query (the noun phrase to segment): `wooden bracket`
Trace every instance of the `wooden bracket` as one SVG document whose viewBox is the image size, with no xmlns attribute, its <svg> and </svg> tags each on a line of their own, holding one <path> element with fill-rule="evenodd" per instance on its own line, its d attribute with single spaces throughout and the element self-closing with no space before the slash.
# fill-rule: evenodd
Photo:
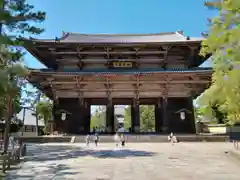
<svg viewBox="0 0 240 180">
<path fill-rule="evenodd" d="M 165 84 L 164 85 L 164 89 L 162 95 L 164 101 L 167 102 L 168 93 L 169 87 L 168 83 L 167 83 Z"/>
<path fill-rule="evenodd" d="M 76 76 L 74 79 L 76 80 L 76 88 L 78 89 L 82 89 L 85 85 L 86 84 L 81 84 L 81 81 L 83 81 L 84 77 L 80 77 Z"/>
<path fill-rule="evenodd" d="M 80 105 L 82 105 L 83 107 L 84 103 L 84 93 L 82 91 L 78 91 L 79 101 Z"/>
<path fill-rule="evenodd" d="M 140 104 L 139 95 L 137 92 L 135 98 L 133 98 L 133 106 L 134 108 Z"/>
<path fill-rule="evenodd" d="M 79 46 L 75 47 L 77 48 L 77 56 L 78 60 L 77 67 L 78 65 L 79 69 L 82 69 L 84 65 L 83 61 L 82 63 L 83 56 L 82 58 L 81 52 L 83 48 L 80 48 Z"/>
<path fill-rule="evenodd" d="M 169 51 L 170 50 L 172 46 L 170 45 L 168 45 L 164 47 L 162 45 L 161 47 L 165 50 L 164 55 L 164 61 L 163 59 L 164 63 L 167 59 Z"/>
<path fill-rule="evenodd" d="M 110 53 L 108 52 L 110 52 L 112 48 L 107 47 L 103 48 L 105 49 L 108 61 L 110 58 Z"/>
</svg>

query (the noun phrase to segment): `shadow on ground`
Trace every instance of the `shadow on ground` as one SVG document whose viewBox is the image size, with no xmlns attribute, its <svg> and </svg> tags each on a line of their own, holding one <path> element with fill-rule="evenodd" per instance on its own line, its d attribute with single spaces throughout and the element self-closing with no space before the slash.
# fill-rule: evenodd
<svg viewBox="0 0 240 180">
<path fill-rule="evenodd" d="M 95 158 L 117 158 L 136 157 L 140 157 L 153 156 L 156 154 L 153 152 L 141 151 L 125 149 L 109 150 L 94 149 L 96 150 L 81 148 L 83 147 L 77 147 L 65 145 L 48 145 L 44 146 L 38 145 L 32 145 L 32 146 L 28 148 L 28 156 L 24 159 L 27 161 L 49 161 L 58 159 L 59 160 L 69 159 L 78 157 L 91 156 Z"/>
<path fill-rule="evenodd" d="M 41 173 L 41 178 L 49 179 L 71 175 L 75 175 L 81 173 L 78 171 L 72 171 L 72 169 L 66 165 L 60 164 L 56 165 L 58 164 L 49 163 L 51 164 L 38 165 L 37 167 L 32 167 L 30 164 L 28 169 L 27 165 L 24 167 L 22 167 L 26 170 L 22 171 L 12 171 L 7 173 L 4 179 L 4 180 L 23 179 L 27 179 L 31 180 L 38 176 L 39 174 L 40 173 Z M 39 169 L 43 169 L 40 171 L 39 170 Z M 47 177 L 44 177 L 45 176 Z"/>
</svg>

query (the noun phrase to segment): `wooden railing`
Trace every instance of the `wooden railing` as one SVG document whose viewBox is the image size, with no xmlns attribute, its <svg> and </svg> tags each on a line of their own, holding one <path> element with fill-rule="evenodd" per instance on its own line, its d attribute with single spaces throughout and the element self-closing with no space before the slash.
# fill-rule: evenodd
<svg viewBox="0 0 240 180">
<path fill-rule="evenodd" d="M 7 172 L 5 171 L 11 169 L 11 166 L 15 164 L 19 161 L 21 157 L 25 156 L 26 152 L 26 145 L 24 144 L 16 144 L 16 141 L 12 142 L 11 145 L 12 147 L 7 154 L 4 154 L 0 155 L 0 167 L 3 173 Z M 0 142 L 1 146 L 1 150 L 3 147 L 2 142 Z"/>
</svg>

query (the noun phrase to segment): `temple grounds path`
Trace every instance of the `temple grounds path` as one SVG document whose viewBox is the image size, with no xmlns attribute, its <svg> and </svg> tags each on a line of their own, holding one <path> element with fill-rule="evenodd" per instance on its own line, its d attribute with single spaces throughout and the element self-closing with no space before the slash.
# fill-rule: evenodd
<svg viewBox="0 0 240 180">
<path fill-rule="evenodd" d="M 207 180 L 240 180 L 240 161 L 239 161 L 223 152 L 233 148 L 229 143 L 180 143 L 173 146 L 168 143 L 135 143 L 129 144 L 124 148 L 116 148 L 114 144 L 101 144 L 96 148 L 92 145 L 87 149 L 84 144 L 54 144 L 28 145 L 28 155 L 25 162 L 21 163 L 20 168 L 10 171 L 5 179 L 24 180 L 60 180 L 64 179 L 75 180 L 128 180 L 132 179 L 141 180 L 198 180 L 202 179 Z"/>
</svg>

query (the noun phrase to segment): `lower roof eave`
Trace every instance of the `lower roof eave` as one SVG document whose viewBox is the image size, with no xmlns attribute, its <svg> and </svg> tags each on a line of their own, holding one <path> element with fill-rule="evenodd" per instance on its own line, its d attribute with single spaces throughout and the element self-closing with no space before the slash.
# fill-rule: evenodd
<svg viewBox="0 0 240 180">
<path fill-rule="evenodd" d="M 37 75 L 67 75 L 65 76 L 74 75 L 85 75 L 89 76 L 94 75 L 92 76 L 99 75 L 137 75 L 156 74 L 170 74 L 194 73 L 192 74 L 199 73 L 205 73 L 212 74 L 213 72 L 212 68 L 194 68 L 192 69 L 166 69 L 168 70 L 162 69 L 128 69 L 130 70 L 122 69 L 111 69 L 105 70 L 107 69 L 86 70 L 72 69 L 68 69 L 61 71 L 54 71 L 51 69 L 38 69 L 40 70 L 33 69 L 29 69 L 31 73 L 32 74 Z"/>
</svg>

